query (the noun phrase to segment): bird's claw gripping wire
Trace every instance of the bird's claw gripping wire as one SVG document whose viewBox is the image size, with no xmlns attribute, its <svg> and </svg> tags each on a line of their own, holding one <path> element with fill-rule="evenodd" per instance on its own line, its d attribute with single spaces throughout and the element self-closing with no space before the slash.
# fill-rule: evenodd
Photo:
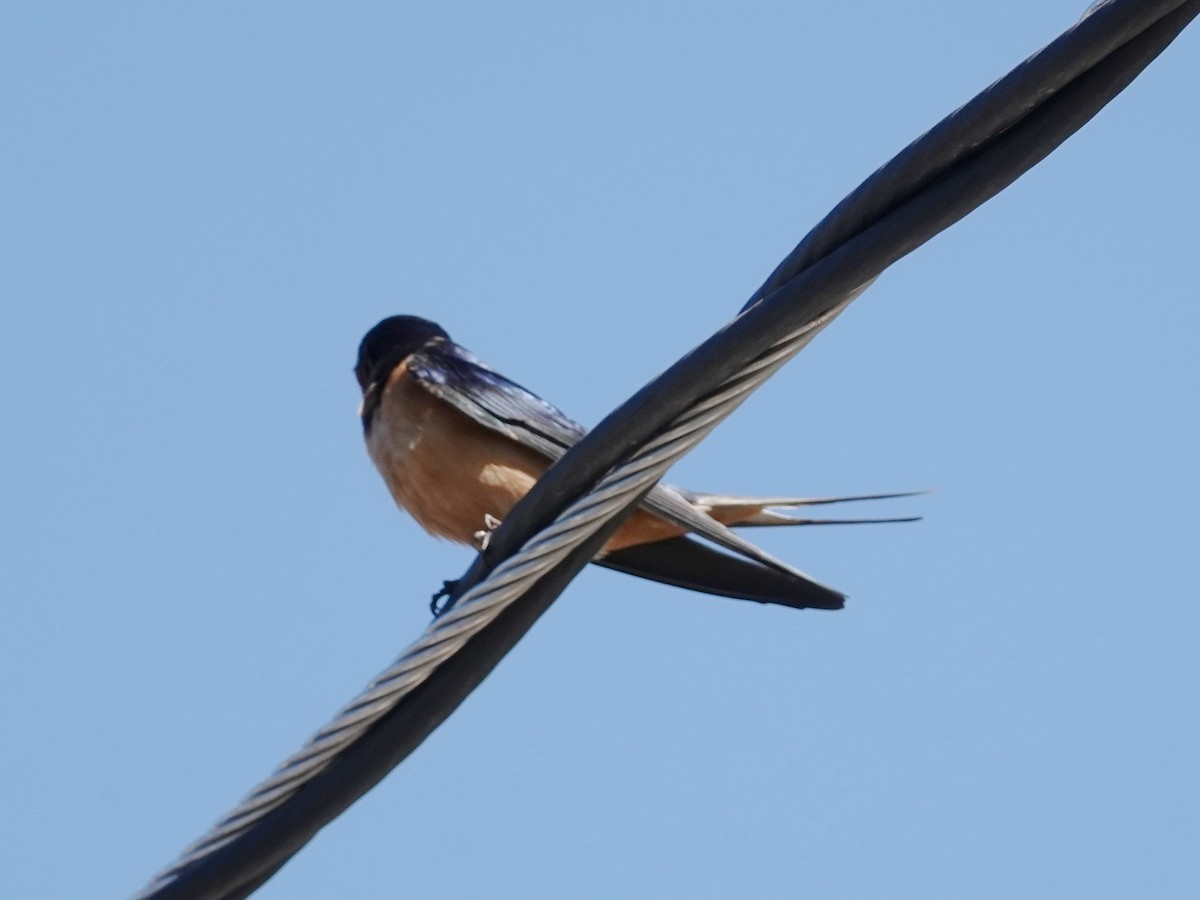
<svg viewBox="0 0 1200 900">
<path fill-rule="evenodd" d="M 431 597 L 430 606 L 431 612 L 436 619 L 444 612 L 451 601 L 460 580 L 443 581 L 443 587 Z M 474 533 L 473 537 L 481 552 L 487 550 L 492 534 L 501 524 L 501 520 L 489 514 L 484 515 L 484 528 Z M 443 598 L 448 598 L 446 603 L 438 603 Z"/>
<path fill-rule="evenodd" d="M 474 533 L 473 538 L 480 551 L 484 551 L 488 549 L 492 534 L 501 524 L 501 520 L 493 516 L 489 513 L 485 513 L 484 518 L 484 528 Z"/>
<path fill-rule="evenodd" d="M 453 598 L 454 593 L 461 580 L 446 580 L 438 591 L 432 595 L 430 602 L 430 610 L 434 618 L 438 618 L 446 609 L 449 603 Z M 439 604 L 439 601 L 443 598 L 447 598 L 447 602 Z"/>
<path fill-rule="evenodd" d="M 431 612 L 436 619 L 444 612 L 451 601 L 459 583 L 459 580 L 449 580 L 443 582 L 443 587 L 431 597 L 430 606 Z M 473 537 L 480 550 L 484 551 L 488 548 L 492 534 L 501 524 L 501 520 L 489 514 L 484 515 L 484 528 L 474 533 Z M 438 603 L 443 598 L 448 598 L 446 603 Z"/>
</svg>

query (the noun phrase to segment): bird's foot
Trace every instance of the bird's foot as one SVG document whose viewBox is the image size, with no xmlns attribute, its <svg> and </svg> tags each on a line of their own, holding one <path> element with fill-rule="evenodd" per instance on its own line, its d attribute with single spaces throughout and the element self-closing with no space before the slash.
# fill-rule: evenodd
<svg viewBox="0 0 1200 900">
<path fill-rule="evenodd" d="M 484 529 L 478 531 L 473 534 L 473 538 L 479 550 L 483 551 L 488 549 L 492 534 L 501 523 L 501 520 L 491 515 L 485 513 L 484 518 Z"/>
<path fill-rule="evenodd" d="M 451 598 L 459 583 L 459 580 L 445 580 L 443 584 L 442 588 L 431 597 L 430 608 L 431 612 L 435 618 L 439 617 L 446 609 L 448 603 L 438 603 L 443 598 Z"/>
</svg>

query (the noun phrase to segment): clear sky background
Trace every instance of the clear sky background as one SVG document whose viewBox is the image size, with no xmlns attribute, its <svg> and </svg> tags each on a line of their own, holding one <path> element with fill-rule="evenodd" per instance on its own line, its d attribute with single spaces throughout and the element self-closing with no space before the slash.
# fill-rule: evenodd
<svg viewBox="0 0 1200 900">
<path fill-rule="evenodd" d="M 397 311 L 433 317 L 490 363 L 590 424 L 730 318 L 781 257 L 842 196 L 902 146 L 1071 24 L 1085 2 L 1023 0 L 1002 4 L 893 3 L 153 4 L 10 4 L 0 38 L 4 130 L 0 356 L 0 797 L 0 896 L 16 898 L 120 897 L 136 890 L 292 751 L 423 629 L 430 592 L 470 564 L 469 551 L 433 541 L 396 510 L 362 449 L 352 362 L 362 332 Z M 703 597 L 589 567 L 466 704 L 385 782 L 319 835 L 261 892 L 260 897 L 730 898 L 1194 897 L 1200 864 L 1200 592 L 1197 588 L 1197 236 L 1200 232 L 1200 31 L 1194 26 L 1094 122 L 1002 196 L 902 262 L 670 475 L 695 489 L 812 494 L 938 488 L 875 511 L 926 516 L 918 525 L 755 533 L 765 547 L 851 595 L 844 612 L 803 612 Z"/>
</svg>

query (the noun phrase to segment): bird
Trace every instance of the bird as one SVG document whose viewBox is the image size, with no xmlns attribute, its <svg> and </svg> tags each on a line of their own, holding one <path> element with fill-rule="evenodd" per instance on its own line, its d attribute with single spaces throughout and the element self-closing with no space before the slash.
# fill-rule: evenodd
<svg viewBox="0 0 1200 900">
<path fill-rule="evenodd" d="M 538 395 L 487 366 L 436 323 L 412 314 L 387 317 L 370 329 L 360 342 L 354 372 L 363 395 L 359 410 L 367 451 L 396 504 L 432 536 L 484 549 L 492 531 L 549 466 L 587 433 L 585 428 Z M 835 503 L 915 496 L 917 491 L 834 497 L 756 497 L 698 492 L 659 482 L 603 546 L 592 562 L 623 572 L 709 594 L 800 608 L 840 609 L 846 596 L 774 557 L 735 533 L 731 528 L 917 521 L 917 517 L 870 519 L 813 519 L 788 515 L 783 511 Z M 452 582 L 447 583 L 430 605 L 435 615 Z"/>
</svg>

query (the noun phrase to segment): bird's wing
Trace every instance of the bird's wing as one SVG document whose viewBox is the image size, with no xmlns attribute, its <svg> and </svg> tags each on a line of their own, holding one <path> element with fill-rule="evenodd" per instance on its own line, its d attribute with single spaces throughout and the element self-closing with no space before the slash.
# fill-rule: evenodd
<svg viewBox="0 0 1200 900">
<path fill-rule="evenodd" d="M 408 373 L 420 386 L 485 427 L 500 433 L 552 460 L 557 460 L 586 433 L 586 429 L 555 407 L 520 385 L 489 368 L 468 351 L 453 342 L 445 341 L 428 345 L 412 355 L 408 363 Z"/>
<path fill-rule="evenodd" d="M 844 606 L 845 595 L 808 577 L 799 578 L 759 564 L 751 560 L 722 553 L 709 545 L 686 537 L 624 548 L 594 560 L 596 564 L 645 578 L 705 593 L 797 608 L 840 609 Z"/>
<path fill-rule="evenodd" d="M 440 341 L 426 346 L 410 357 L 406 371 L 418 384 L 478 423 L 544 455 L 551 460 L 557 460 L 586 433 L 586 429 L 557 408 L 522 386 L 491 369 L 464 348 L 450 341 Z M 664 519 L 722 546 L 796 579 L 807 579 L 806 575 L 772 556 L 693 506 L 684 495 L 670 486 L 656 485 L 642 502 L 644 506 Z"/>
<path fill-rule="evenodd" d="M 647 494 L 642 506 L 664 519 L 716 544 L 796 579 L 812 581 L 807 575 L 772 556 L 692 504 L 685 496 L 672 486 L 659 483 Z"/>
</svg>

